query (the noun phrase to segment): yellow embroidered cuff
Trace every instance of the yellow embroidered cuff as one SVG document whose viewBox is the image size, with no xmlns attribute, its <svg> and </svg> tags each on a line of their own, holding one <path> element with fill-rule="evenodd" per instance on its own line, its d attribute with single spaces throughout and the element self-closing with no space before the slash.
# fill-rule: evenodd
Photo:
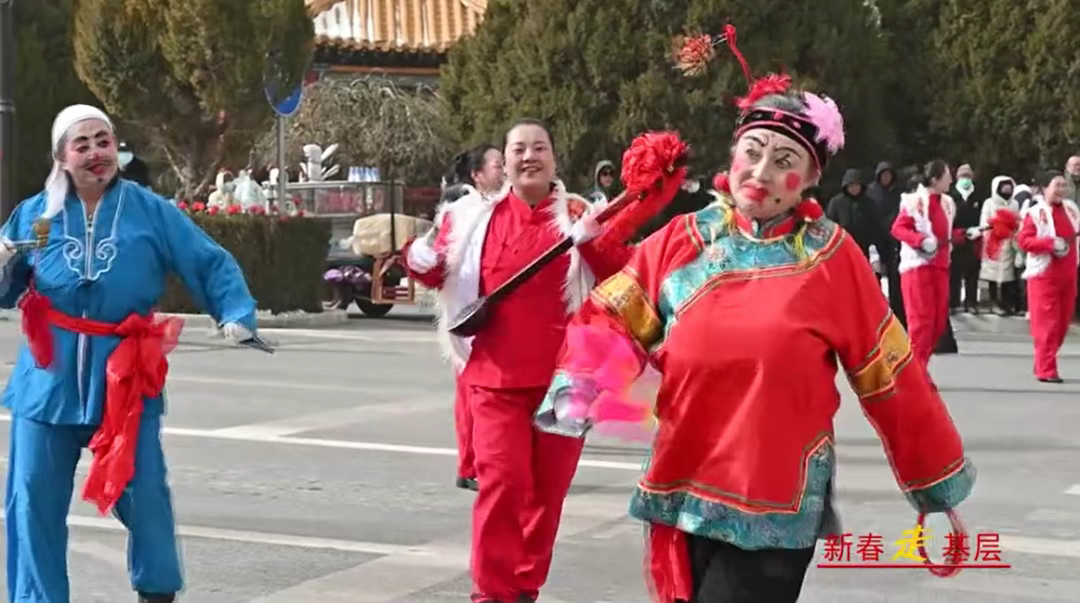
<svg viewBox="0 0 1080 603">
<path fill-rule="evenodd" d="M 604 282 L 592 292 L 593 299 L 620 318 L 630 334 L 646 349 L 658 341 L 662 333 L 662 325 L 657 311 L 641 285 L 630 275 L 625 272 L 619 272 Z"/>
</svg>

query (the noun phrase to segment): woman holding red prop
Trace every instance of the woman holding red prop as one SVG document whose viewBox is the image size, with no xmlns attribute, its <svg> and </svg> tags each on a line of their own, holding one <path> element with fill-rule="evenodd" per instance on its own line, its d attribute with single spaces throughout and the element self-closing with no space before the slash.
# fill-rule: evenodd
<svg viewBox="0 0 1080 603">
<path fill-rule="evenodd" d="M 556 375 L 534 420 L 542 430 L 581 439 L 600 422 L 656 419 L 658 425 L 648 466 L 633 495 L 629 514 L 648 523 L 647 569 L 655 600 L 665 603 L 785 603 L 797 600 L 818 539 L 838 530 L 831 504 L 835 457 L 832 421 L 841 399 L 834 382 L 838 363 L 843 366 L 869 419 L 876 427 L 902 490 L 918 511 L 939 512 L 953 508 L 969 495 L 975 475 L 945 406 L 913 359 L 910 343 L 857 244 L 802 194 L 819 179 L 828 157 L 843 147 L 843 120 L 832 100 L 792 89 L 787 77 L 771 76 L 756 82 L 739 104 L 741 115 L 734 134 L 730 173 L 717 181 L 717 202 L 698 213 L 678 217 L 639 246 L 625 268 L 598 287 L 570 325 Z M 656 366 L 663 378 L 654 406 L 638 405 L 635 417 L 626 391 L 647 362 Z M 730 26 L 724 38 L 737 54 Z M 696 45 L 712 49 L 711 38 Z"/>
<path fill-rule="evenodd" d="M 1075 202 L 1065 198 L 1066 190 L 1064 177 L 1058 173 L 1046 173 L 1041 178 L 1039 184 L 1045 187 L 1045 197 L 1038 200 L 1025 215 L 1017 238 L 1019 247 L 1027 254 L 1024 277 L 1028 283 L 1028 305 L 1030 313 L 1030 325 L 1035 347 L 1035 378 L 1044 383 L 1063 383 L 1057 369 L 1057 354 L 1064 342 L 1071 320 L 1077 294 L 1077 267 L 1078 263 L 1077 236 L 1080 231 L 1080 210 Z"/>
<path fill-rule="evenodd" d="M 912 347 L 916 359 L 923 368 L 927 368 L 937 342 L 945 332 L 948 315 L 950 251 L 952 241 L 966 237 L 973 240 L 982 235 L 978 227 L 963 229 L 952 228 L 957 206 L 947 193 L 952 183 L 952 175 L 947 163 L 942 160 L 934 160 L 924 167 L 921 182 L 915 193 L 901 195 L 900 210 L 890 232 L 901 244 L 899 270 Z"/>
</svg>

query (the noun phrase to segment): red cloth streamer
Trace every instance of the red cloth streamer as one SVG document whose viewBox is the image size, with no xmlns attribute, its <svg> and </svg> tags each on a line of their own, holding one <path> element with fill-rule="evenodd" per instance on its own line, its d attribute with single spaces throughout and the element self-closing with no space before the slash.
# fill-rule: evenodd
<svg viewBox="0 0 1080 603">
<path fill-rule="evenodd" d="M 115 324 L 73 317 L 53 309 L 49 300 L 31 287 L 19 304 L 23 312 L 24 331 L 35 359 L 43 367 L 51 367 L 54 349 L 50 325 L 73 332 L 91 336 L 118 336 L 123 338 L 106 362 L 106 398 L 103 422 L 89 443 L 93 458 L 83 495 L 84 499 L 95 503 L 101 513 L 105 514 L 113 507 L 134 475 L 136 446 L 144 399 L 158 396 L 163 390 L 168 367 L 166 356 L 177 344 L 184 321 L 173 317 L 157 320 L 152 316 L 131 315 L 119 324 Z"/>
<path fill-rule="evenodd" d="M 646 556 L 645 573 L 654 603 L 673 603 L 677 601 L 688 601 L 692 600 L 693 581 L 686 535 L 680 530 L 671 526 L 651 522 L 647 529 Z"/>
<path fill-rule="evenodd" d="M 1012 238 L 1019 229 L 1019 216 L 1011 210 L 1003 208 L 996 211 L 988 221 L 990 228 L 986 237 L 986 254 L 989 259 L 998 260 L 1004 242 Z"/>
<path fill-rule="evenodd" d="M 725 38 L 728 46 L 730 50 L 738 61 L 744 73 L 744 76 L 749 86 L 754 80 L 751 70 L 745 58 L 737 47 L 736 38 L 736 30 L 734 26 L 730 24 L 726 24 L 723 29 Z"/>
</svg>

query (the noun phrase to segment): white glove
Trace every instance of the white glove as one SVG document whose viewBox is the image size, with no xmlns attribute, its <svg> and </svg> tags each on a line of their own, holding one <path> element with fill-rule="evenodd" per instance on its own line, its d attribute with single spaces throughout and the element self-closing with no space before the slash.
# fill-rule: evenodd
<svg viewBox="0 0 1080 603">
<path fill-rule="evenodd" d="M 938 249 L 938 241 L 932 236 L 928 236 L 921 242 L 920 246 L 923 252 L 929 255 L 932 255 L 936 253 Z"/>
<path fill-rule="evenodd" d="M 4 268 L 16 254 L 17 252 L 13 242 L 6 237 L 0 236 L 0 271 Z"/>
<path fill-rule="evenodd" d="M 1068 252 L 1069 248 L 1067 243 L 1064 238 L 1060 237 L 1055 237 L 1054 241 L 1053 250 L 1054 255 L 1060 258 L 1065 256 Z"/>
<path fill-rule="evenodd" d="M 976 240 L 982 236 L 982 230 L 978 227 L 971 227 L 966 230 L 966 238 L 969 240 Z"/>
<path fill-rule="evenodd" d="M 1025 267 L 1025 256 L 1022 251 L 1018 251 L 1014 259 L 1014 267 L 1018 269 Z"/>
<path fill-rule="evenodd" d="M 439 262 L 439 255 L 424 237 L 415 240 L 410 246 L 406 260 L 409 267 L 418 272 L 424 273 L 436 267 Z"/>
<path fill-rule="evenodd" d="M 596 217 L 591 213 L 585 213 L 573 226 L 571 232 L 571 237 L 575 246 L 580 245 L 596 238 L 602 231 L 601 225 L 596 221 Z"/>
<path fill-rule="evenodd" d="M 880 255 L 875 245 L 870 245 L 868 251 L 869 261 L 873 271 L 878 275 L 882 274 L 882 267 L 880 259 Z"/>
<path fill-rule="evenodd" d="M 231 343 L 238 344 L 251 338 L 255 335 L 244 326 L 237 323 L 227 323 L 222 328 L 222 334 L 225 339 Z"/>
</svg>

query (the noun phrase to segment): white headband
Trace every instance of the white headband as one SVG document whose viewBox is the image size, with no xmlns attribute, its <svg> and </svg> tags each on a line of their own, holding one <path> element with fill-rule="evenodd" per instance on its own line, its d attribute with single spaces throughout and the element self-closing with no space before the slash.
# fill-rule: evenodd
<svg viewBox="0 0 1080 603">
<path fill-rule="evenodd" d="M 83 121 L 94 119 L 103 121 L 112 132 L 113 128 L 112 121 L 105 113 L 96 107 L 81 104 L 70 106 L 62 110 L 56 117 L 52 126 L 51 139 L 51 151 L 55 153 L 62 139 L 73 126 Z M 68 194 L 68 179 L 54 156 L 52 169 L 45 184 L 46 203 L 42 218 L 49 219 L 58 214 L 62 210 Z"/>
</svg>

